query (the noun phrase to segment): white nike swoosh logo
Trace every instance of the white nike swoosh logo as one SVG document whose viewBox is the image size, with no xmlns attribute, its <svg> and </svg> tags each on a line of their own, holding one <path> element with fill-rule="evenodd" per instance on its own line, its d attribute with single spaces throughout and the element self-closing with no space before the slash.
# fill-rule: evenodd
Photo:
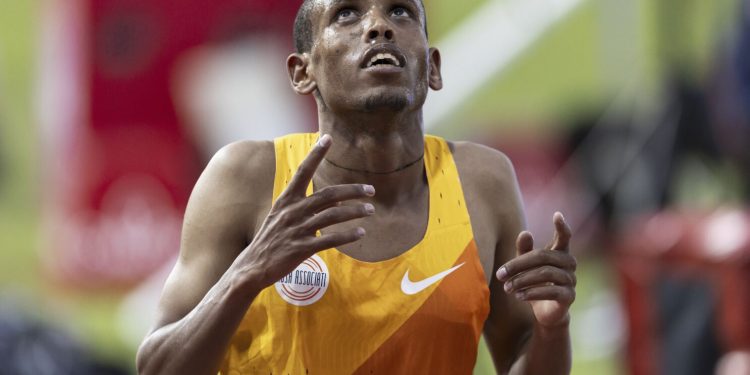
<svg viewBox="0 0 750 375">
<path fill-rule="evenodd" d="M 462 266 L 465 263 L 462 263 L 454 267 L 417 282 L 412 282 L 409 278 L 409 270 L 407 269 L 406 273 L 405 273 L 401 283 L 401 288 L 403 292 L 408 295 L 412 295 L 418 293 L 427 288 L 431 285 L 437 282 Z"/>
</svg>

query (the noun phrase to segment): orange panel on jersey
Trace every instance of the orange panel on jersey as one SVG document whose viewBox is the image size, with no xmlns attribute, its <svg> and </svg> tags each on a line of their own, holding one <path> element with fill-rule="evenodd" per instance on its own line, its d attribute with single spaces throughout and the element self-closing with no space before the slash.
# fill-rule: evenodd
<svg viewBox="0 0 750 375">
<path fill-rule="evenodd" d="M 465 348 L 477 347 L 489 306 L 485 303 L 489 292 L 487 288 L 477 288 L 475 283 L 466 285 L 466 278 L 454 278 L 446 277 L 422 305 L 354 374 L 389 374 L 402 373 L 415 374 L 427 372 L 431 374 L 467 374 L 472 372 L 476 359 L 476 351 L 468 354 Z M 475 242 L 472 240 L 455 264 L 465 263 L 466 270 L 479 277 L 482 275 Z M 477 316 L 474 311 L 482 311 Z M 484 279 L 475 281 L 484 283 Z"/>
</svg>

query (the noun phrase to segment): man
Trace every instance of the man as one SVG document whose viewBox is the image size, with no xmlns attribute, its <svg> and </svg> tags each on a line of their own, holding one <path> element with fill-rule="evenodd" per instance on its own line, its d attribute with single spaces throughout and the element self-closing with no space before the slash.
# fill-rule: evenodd
<svg viewBox="0 0 750 375">
<path fill-rule="evenodd" d="M 308 0 L 302 5 L 295 25 L 296 52 L 286 60 L 292 87 L 300 95 L 314 94 L 318 107 L 320 134 L 286 136 L 273 142 L 240 142 L 225 147 L 214 157 L 195 186 L 185 217 L 181 255 L 164 289 L 156 326 L 139 348 L 138 369 L 145 374 L 274 373 L 279 374 L 396 373 L 467 374 L 473 370 L 479 336 L 483 330 L 498 372 L 520 374 L 568 374 L 571 364 L 568 309 L 574 299 L 576 261 L 568 252 L 569 230 L 561 214 L 554 215 L 555 241 L 545 249 L 533 249 L 532 234 L 523 231 L 524 217 L 514 172 L 508 158 L 495 150 L 465 142 L 450 143 L 423 134 L 421 109 L 429 89 L 442 88 L 439 51 L 428 47 L 423 6 L 419 0 Z"/>
</svg>

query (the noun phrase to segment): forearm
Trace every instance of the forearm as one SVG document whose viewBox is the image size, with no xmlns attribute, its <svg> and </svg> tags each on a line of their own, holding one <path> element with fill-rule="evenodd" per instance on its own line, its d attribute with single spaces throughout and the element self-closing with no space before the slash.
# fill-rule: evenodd
<svg viewBox="0 0 750 375">
<path fill-rule="evenodd" d="M 228 271 L 209 291 L 203 299 L 193 310 L 180 320 L 157 329 L 146 338 L 138 351 L 137 364 L 139 374 L 216 374 L 228 344 L 254 298 L 262 288 L 252 286 L 253 281 L 241 280 Z"/>
<path fill-rule="evenodd" d="M 511 368 L 509 374 L 516 375 L 522 375 L 543 374 L 547 375 L 570 374 L 572 363 L 572 353 L 570 336 L 569 331 L 569 322 L 567 321 L 556 328 L 546 329 L 537 325 L 534 327 L 533 332 L 524 352 L 520 355 Z"/>
</svg>

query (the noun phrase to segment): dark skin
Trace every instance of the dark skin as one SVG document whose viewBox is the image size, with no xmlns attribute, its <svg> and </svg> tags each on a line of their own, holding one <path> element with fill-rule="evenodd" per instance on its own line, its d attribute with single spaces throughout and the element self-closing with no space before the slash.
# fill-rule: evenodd
<svg viewBox="0 0 750 375">
<path fill-rule="evenodd" d="M 316 252 L 333 246 L 359 260 L 380 261 L 402 254 L 420 240 L 426 228 L 429 191 L 422 160 L 396 172 L 377 174 L 364 172 L 389 172 L 420 159 L 424 149 L 421 109 L 429 89 L 442 89 L 439 51 L 429 47 L 424 30 L 424 11 L 417 0 L 373 0 L 345 1 L 319 0 L 312 11 L 314 42 L 310 52 L 291 55 L 286 62 L 293 90 L 303 95 L 316 94 L 322 140 L 314 147 L 281 197 L 271 206 L 275 162 L 272 142 L 238 142 L 225 147 L 213 158 L 196 185 L 186 211 L 180 257 L 165 286 L 155 327 L 142 343 L 136 360 L 140 374 L 215 374 L 230 340 L 254 297 Z M 571 362 L 568 309 L 575 297 L 575 260 L 569 253 L 570 230 L 559 213 L 553 217 L 555 240 L 545 248 L 535 250 L 530 232 L 523 232 L 525 221 L 515 175 L 509 160 L 498 151 L 467 142 L 450 143 L 461 180 L 480 257 L 491 290 L 491 311 L 485 326 L 485 336 L 498 372 L 518 374 L 569 374 Z M 366 62 L 376 52 L 387 52 L 399 58 L 399 66 L 366 67 Z M 315 194 L 305 198 L 305 187 L 313 181 Z"/>
</svg>

